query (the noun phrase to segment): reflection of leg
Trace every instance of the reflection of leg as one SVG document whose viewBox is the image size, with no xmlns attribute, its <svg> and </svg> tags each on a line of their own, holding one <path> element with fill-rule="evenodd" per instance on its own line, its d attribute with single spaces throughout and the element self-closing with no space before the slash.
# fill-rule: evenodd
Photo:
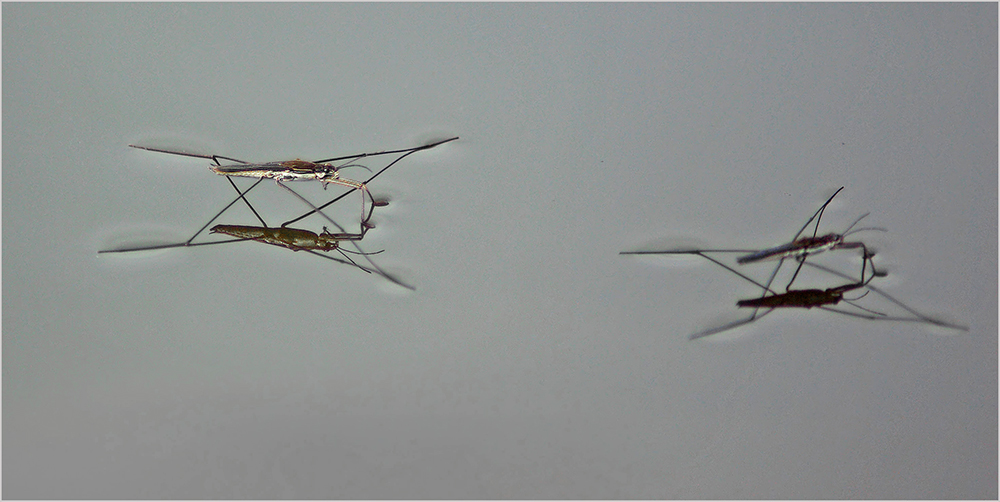
<svg viewBox="0 0 1000 502">
<path fill-rule="evenodd" d="M 249 205 L 249 203 L 243 196 L 258 185 L 265 178 L 261 178 L 246 190 L 241 192 L 234 184 L 233 185 L 236 189 L 239 195 L 214 216 L 189 239 L 186 241 L 185 245 L 190 244 L 199 234 L 234 204 L 238 201 L 242 199 Z M 254 213 L 263 224 L 263 221 L 254 210 Z M 250 206 L 252 211 L 254 209 Z M 230 182 L 233 183 L 231 179 Z"/>
<path fill-rule="evenodd" d="M 875 255 L 875 253 L 871 251 L 861 242 L 852 242 L 850 243 L 842 243 L 834 247 L 833 249 L 848 249 L 861 248 L 863 253 L 863 257 L 861 281 L 864 281 L 865 265 L 870 264 L 873 276 L 885 277 L 886 273 L 877 271 L 875 267 L 872 259 Z"/>
<path fill-rule="evenodd" d="M 757 308 L 753 315 L 744 320 L 738 321 L 704 331 L 694 334 L 689 337 L 689 340 L 693 340 L 723 332 L 744 325 L 749 324 L 758 319 L 762 318 L 774 310 L 772 307 L 762 314 L 757 315 Z"/>
<path fill-rule="evenodd" d="M 402 282 L 386 272 L 373 261 L 369 255 L 374 253 L 366 253 L 361 249 L 356 240 L 351 240 L 351 242 L 358 252 L 357 254 L 364 256 L 366 260 L 370 263 L 373 269 L 385 278 L 403 287 L 415 291 L 414 287 Z M 304 216 L 314 213 L 318 213 L 328 220 L 342 232 L 346 233 L 342 226 L 322 212 L 321 209 L 330 203 L 320 207 L 313 206 L 313 204 L 289 187 L 279 181 L 278 184 L 292 193 L 311 207 L 314 210 Z M 339 247 L 338 250 L 342 255 L 353 263 L 353 262 Z M 372 209 L 372 213 L 375 206 L 373 202 Z M 283 226 L 287 224 L 291 222 L 286 222 Z M 300 218 L 290 221 L 296 221 Z"/>
<path fill-rule="evenodd" d="M 761 298 L 767 297 L 767 293 L 777 294 L 770 287 L 778 271 L 783 263 L 784 258 L 780 259 L 778 264 L 772 273 L 766 284 L 761 284 L 727 265 L 705 254 L 699 252 L 694 253 L 720 266 L 759 287 L 763 290 Z M 769 313 L 773 308 L 758 316 L 760 307 L 756 307 L 750 317 L 742 321 L 728 324 L 724 326 L 695 334 L 690 339 L 698 338 L 721 332 L 730 329 L 746 324 L 748 324 Z"/>
<path fill-rule="evenodd" d="M 346 233 L 346 230 L 305 198 L 289 187 L 280 181 L 276 180 L 277 184 L 290 192 L 314 210 L 312 211 L 319 214 L 340 230 L 340 232 Z M 282 225 L 283 228 L 288 223 Z"/>
<path fill-rule="evenodd" d="M 868 262 L 872 271 L 872 277 L 883 277 L 887 276 L 887 272 L 883 271 L 879 271 L 874 267 L 873 257 L 875 256 L 875 252 L 869 251 L 867 247 L 862 244 L 861 247 L 863 251 L 864 257 Z M 863 267 L 862 277 L 863 277 L 864 269 Z"/>
<path fill-rule="evenodd" d="M 768 292 L 774 293 L 770 288 L 777 274 L 784 262 L 785 258 L 781 258 L 772 273 L 767 283 L 763 287 L 764 291 L 762 293 L 761 298 L 764 298 Z M 751 317 L 751 321 L 757 317 L 757 313 L 759 312 L 759 308 L 755 308 L 755 309 Z M 787 287 L 792 286 L 790 281 Z M 770 310 L 761 316 L 765 315 L 770 312 Z"/>
<path fill-rule="evenodd" d="M 807 254 L 795 259 L 798 263 L 796 270 L 788 284 L 786 286 L 786 292 L 789 292 L 792 284 L 797 277 L 802 267 L 805 260 L 808 256 Z"/>
<path fill-rule="evenodd" d="M 226 176 L 226 178 L 234 189 L 239 194 L 239 198 L 243 200 L 249 208 L 258 219 L 264 227 L 268 226 L 245 197 L 245 193 L 249 192 L 249 188 L 246 192 L 241 192 L 235 183 L 230 176 Z M 263 180 L 265 178 L 261 178 L 258 182 Z"/>
<path fill-rule="evenodd" d="M 388 154 L 403 153 L 390 163 L 375 173 L 365 181 L 360 184 L 366 186 L 391 167 L 406 157 L 416 152 L 432 148 L 445 143 L 459 139 L 458 136 L 415 148 L 381 152 L 321 160 L 315 162 L 319 163 L 345 159 L 350 158 L 359 159 L 363 157 Z M 316 210 L 322 210 L 346 196 L 349 192 L 347 192 L 318 207 Z M 284 226 L 295 222 L 311 215 L 314 211 L 309 212 L 282 224 Z"/>
<path fill-rule="evenodd" d="M 376 202 L 374 198 L 368 190 L 364 191 L 368 194 L 371 201 L 371 206 L 367 215 L 365 216 L 363 211 L 363 216 L 362 225 L 363 229 L 367 229 L 374 228 L 374 224 L 369 223 L 371 218 L 372 218 L 375 207 L 383 207 L 389 204 L 386 202 L 381 204 Z M 362 194 L 362 201 L 363 203 L 364 194 Z M 365 206 L 362 204 L 362 208 Z"/>
<path fill-rule="evenodd" d="M 968 327 L 939 320 L 925 315 L 908 306 L 894 297 L 877 287 L 867 284 L 866 288 L 893 303 L 915 316 L 915 318 L 908 318 L 892 317 L 888 316 L 879 318 L 866 316 L 858 314 L 833 310 L 822 306 L 823 309 L 863 318 L 900 321 L 921 322 L 951 329 L 955 329 L 963 331 L 968 331 Z M 810 263 L 807 265 L 847 279 L 851 279 L 851 277 L 840 272 L 818 264 Z M 878 276 L 884 276 L 885 272 L 879 272 Z"/>
</svg>

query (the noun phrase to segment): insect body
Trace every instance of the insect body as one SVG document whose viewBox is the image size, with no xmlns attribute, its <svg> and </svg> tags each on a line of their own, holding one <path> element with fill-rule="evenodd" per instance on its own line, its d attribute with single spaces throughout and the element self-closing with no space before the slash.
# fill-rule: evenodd
<svg viewBox="0 0 1000 502">
<path fill-rule="evenodd" d="M 836 247 L 838 243 L 842 241 L 842 237 L 836 234 L 830 234 L 820 237 L 804 237 L 789 243 L 759 251 L 754 253 L 738 257 L 737 263 L 744 264 L 783 258 L 805 256 L 809 254 L 816 254 Z"/>
<path fill-rule="evenodd" d="M 850 285 L 822 290 L 818 289 L 792 290 L 785 293 L 757 298 L 741 300 L 737 302 L 737 307 L 768 308 L 779 308 L 786 307 L 809 308 L 827 305 L 837 305 L 843 297 L 844 292 L 864 286 L 857 284 Z"/>
<path fill-rule="evenodd" d="M 288 248 L 294 251 L 307 250 L 331 251 L 338 249 L 340 241 L 361 241 L 368 227 L 362 227 L 363 231 L 359 234 L 345 233 L 331 233 L 324 227 L 323 233 L 317 234 L 312 231 L 287 227 L 267 227 L 240 225 L 217 225 L 210 230 L 211 233 L 219 233 L 245 240 L 251 240 Z"/>
<path fill-rule="evenodd" d="M 744 264 L 777 259 L 779 262 L 764 286 L 765 292 L 770 287 L 786 258 L 794 258 L 800 263 L 786 286 L 786 291 L 790 290 L 792 284 L 797 277 L 807 256 L 835 248 L 849 248 L 860 247 L 864 249 L 864 255 L 866 259 L 874 255 L 861 243 L 845 243 L 843 239 L 857 223 L 868 214 L 863 215 L 852 224 L 844 234 L 830 234 L 818 237 L 818 228 L 824 211 L 836 196 L 845 187 L 841 187 L 817 210 L 794 236 L 789 243 L 762 250 L 730 249 L 720 249 L 622 252 L 619 254 L 696 254 L 721 264 L 703 253 L 749 253 L 736 259 L 738 264 Z M 816 221 L 812 237 L 799 237 L 814 220 Z M 862 260 L 862 277 L 864 274 L 865 260 Z M 731 272 L 739 273 L 726 266 Z"/>
<path fill-rule="evenodd" d="M 220 241 L 226 242 L 255 241 L 297 251 L 303 251 L 344 264 L 349 264 L 369 273 L 375 272 L 398 285 L 414 291 L 414 287 L 399 280 L 386 272 L 373 262 L 369 256 L 383 252 L 362 252 L 359 247 L 357 252 L 342 249 L 340 243 L 346 241 L 356 242 L 362 240 L 370 225 L 364 224 L 360 233 L 330 233 L 325 226 L 323 232 L 318 234 L 308 230 L 286 227 L 265 227 L 242 225 L 217 225 L 211 229 L 211 233 L 218 233 L 236 237 L 234 241 Z M 367 268 L 356 263 L 345 253 L 350 253 L 364 256 L 369 262 L 372 268 Z M 347 261 L 319 252 L 335 251 L 340 253 Z"/>
<path fill-rule="evenodd" d="M 220 175 L 272 179 L 276 181 L 309 181 L 313 180 L 322 182 L 325 186 L 331 183 L 337 184 L 356 189 L 366 190 L 366 185 L 361 182 L 340 177 L 339 169 L 344 166 L 336 166 L 326 163 L 316 163 L 297 159 L 292 161 L 276 162 L 271 162 L 260 164 L 243 164 L 219 166 L 210 166 L 210 169 Z"/>
<path fill-rule="evenodd" d="M 311 162 L 298 159 L 294 160 L 262 163 L 250 163 L 237 159 L 215 155 L 206 155 L 129 145 L 134 148 L 176 155 L 210 159 L 216 164 L 208 167 L 217 174 L 229 177 L 242 177 L 262 179 L 273 179 L 277 184 L 305 202 L 315 210 L 315 206 L 289 187 L 281 182 L 286 181 L 321 181 L 325 189 L 331 183 L 361 190 L 371 196 L 365 183 L 340 177 L 339 169 L 347 165 L 335 166 L 325 161 Z M 242 192 L 233 184 L 234 189 L 240 194 L 240 198 L 250 206 L 244 195 L 254 187 Z M 239 163 L 234 165 L 222 165 L 218 159 L 228 160 Z M 362 195 L 362 215 L 364 212 L 364 195 Z M 263 223 L 263 219 L 257 214 L 258 219 Z"/>
<path fill-rule="evenodd" d="M 866 286 L 875 276 L 882 276 L 886 274 L 878 274 L 873 272 L 867 281 L 863 279 L 859 282 L 840 286 L 823 290 L 819 289 L 790 290 L 785 293 L 737 301 L 737 307 L 764 308 L 803 308 L 810 309 L 814 307 L 822 307 L 828 305 L 837 305 L 843 298 L 844 293 Z M 871 259 L 866 257 L 866 261 Z"/>
<path fill-rule="evenodd" d="M 871 230 L 886 231 L 882 228 L 872 227 L 861 228 L 851 231 L 850 229 L 869 213 L 860 216 L 843 234 L 832 233 L 817 237 L 802 237 L 788 243 L 746 255 L 737 258 L 737 263 L 742 264 L 791 257 L 802 257 L 812 254 L 817 254 L 828 250 L 839 249 L 862 248 L 865 254 L 870 254 L 863 242 L 845 242 L 845 236 L 860 231 Z"/>
</svg>

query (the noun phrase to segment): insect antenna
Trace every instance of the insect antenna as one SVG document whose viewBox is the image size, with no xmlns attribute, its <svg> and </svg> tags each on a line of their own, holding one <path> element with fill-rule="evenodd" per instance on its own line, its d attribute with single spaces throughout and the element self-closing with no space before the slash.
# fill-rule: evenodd
<svg viewBox="0 0 1000 502">
<path fill-rule="evenodd" d="M 352 264 L 357 267 L 367 271 L 371 274 L 371 271 L 366 269 L 365 268 L 360 266 L 343 251 L 345 250 L 341 250 L 338 246 L 337 251 Z"/>
<path fill-rule="evenodd" d="M 876 231 L 887 232 L 888 230 L 882 227 L 864 227 L 852 230 L 851 229 L 864 218 L 870 215 L 870 213 L 865 213 L 852 223 L 841 235 L 841 237 L 845 237 L 851 234 L 863 231 Z"/>
<path fill-rule="evenodd" d="M 871 291 L 867 291 L 861 295 L 857 298 L 853 299 L 849 299 L 843 298 L 842 300 L 856 308 L 860 309 L 878 316 L 886 316 L 887 314 L 866 308 L 854 303 L 867 295 Z"/>
<path fill-rule="evenodd" d="M 364 252 L 354 251 L 343 249 L 338 248 L 340 251 L 357 255 L 368 256 L 379 254 L 384 252 L 385 250 L 381 250 L 373 252 Z"/>
<path fill-rule="evenodd" d="M 372 170 L 368 167 L 364 165 L 360 164 L 352 164 L 348 163 L 350 164 L 346 164 L 339 166 L 337 166 L 337 170 L 345 168 L 361 168 L 367 170 L 368 172 L 372 172 Z"/>
</svg>

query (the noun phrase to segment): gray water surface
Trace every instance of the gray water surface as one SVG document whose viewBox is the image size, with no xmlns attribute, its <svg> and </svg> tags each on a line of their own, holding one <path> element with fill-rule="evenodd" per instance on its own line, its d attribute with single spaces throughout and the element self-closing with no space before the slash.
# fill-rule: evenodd
<svg viewBox="0 0 1000 502">
<path fill-rule="evenodd" d="M 3 473 L 6 498 L 997 498 L 997 4 L 536 4 L 3 4 L 3 8 Z M 234 196 L 227 182 L 207 169 L 208 162 L 129 149 L 127 143 L 167 145 L 254 161 L 313 159 L 418 145 L 457 135 L 461 140 L 410 156 L 370 184 L 374 193 L 390 199 L 362 244 L 378 264 L 416 287 L 416 292 L 315 256 L 252 243 L 108 256 L 96 250 L 132 242 L 184 240 Z M 757 249 L 785 242 L 834 190 L 846 186 L 824 215 L 822 230 L 841 231 L 859 216 L 889 231 L 860 234 L 891 274 L 877 284 L 916 309 L 970 326 L 968 333 L 857 319 L 818 311 L 778 312 L 725 339 L 688 342 L 687 335 L 737 316 L 735 302 L 760 291 L 708 262 L 618 256 L 618 252 L 676 242 Z M 268 181 L 253 192 L 256 209 L 277 221 L 303 211 L 301 203 Z M 344 223 L 358 220 L 358 199 L 350 196 L 330 210 Z M 858 255 L 841 251 L 816 259 L 853 272 Z M 340 193 L 301 183 L 293 186 L 317 203 Z M 238 205 L 223 222 L 251 224 L 254 216 Z M 827 288 L 843 282 L 815 274 L 803 279 Z M 766 279 L 769 267 L 746 272 Z"/>
</svg>

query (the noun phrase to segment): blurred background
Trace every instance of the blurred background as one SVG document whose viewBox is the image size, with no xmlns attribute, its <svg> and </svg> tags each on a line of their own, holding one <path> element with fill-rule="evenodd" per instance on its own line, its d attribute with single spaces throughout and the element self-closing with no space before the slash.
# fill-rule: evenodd
<svg viewBox="0 0 1000 502">
<path fill-rule="evenodd" d="M 17 498 L 997 498 L 997 5 L 988 4 L 5 4 L 3 22 L 3 495 Z M 134 243 L 183 241 L 234 197 L 229 183 L 207 170 L 208 161 L 130 149 L 130 142 L 261 161 L 323 158 L 421 145 L 455 135 L 462 139 L 409 156 L 370 184 L 376 196 L 390 199 L 361 245 L 381 267 L 416 287 L 416 292 L 322 258 L 252 242 L 100 257 L 97 250 Z M 890 271 L 877 285 L 911 307 L 970 327 L 966 333 L 908 323 L 867 321 L 820 311 L 778 312 L 726 336 L 688 342 L 688 334 L 738 318 L 735 300 L 760 294 L 754 286 L 703 260 L 618 256 L 619 251 L 691 244 L 756 249 L 782 243 L 841 185 L 819 231 L 841 231 L 859 216 L 889 231 L 856 234 L 879 250 L 876 262 Z M 278 223 L 303 212 L 303 204 L 267 181 L 252 192 L 255 208 Z M 345 227 L 358 223 L 358 197 L 353 193 L 330 210 Z M 858 254 L 838 251 L 815 259 L 855 274 Z M 343 191 L 299 183 L 292 186 L 317 203 Z M 236 206 L 218 222 L 253 224 L 247 208 Z M 844 282 L 813 272 L 800 281 L 827 288 Z M 746 272 L 763 281 L 771 269 L 763 265 Z M 301 227 L 320 232 L 323 222 L 307 219 Z M 885 305 L 871 294 L 860 305 Z"/>
</svg>

